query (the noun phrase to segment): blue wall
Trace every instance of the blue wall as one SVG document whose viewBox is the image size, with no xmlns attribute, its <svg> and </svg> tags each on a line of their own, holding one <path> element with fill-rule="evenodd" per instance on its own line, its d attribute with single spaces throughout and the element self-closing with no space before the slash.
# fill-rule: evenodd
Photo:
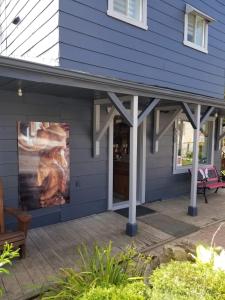
<svg viewBox="0 0 225 300">
<path fill-rule="evenodd" d="M 185 1 L 181 0 L 148 0 L 148 30 L 146 31 L 115 19 L 107 15 L 107 0 L 96 1 L 90 0 L 60 0 L 59 8 L 60 65 L 66 68 L 78 70 L 106 76 L 110 76 L 142 83 L 170 88 L 217 97 L 224 98 L 225 32 L 225 2 L 214 0 L 209 1 L 203 0 L 195 1 L 191 0 L 187 2 L 201 10 L 217 20 L 209 26 L 209 55 L 183 45 L 183 36 Z"/>
<path fill-rule="evenodd" d="M 68 122 L 70 126 L 70 169 L 71 173 L 70 182 L 70 204 L 51 208 L 40 209 L 32 211 L 33 219 L 32 226 L 38 226 L 63 221 L 101 212 L 107 210 L 107 168 L 108 164 L 107 143 L 107 136 L 104 137 L 101 144 L 101 156 L 98 158 L 92 158 L 92 99 L 84 98 L 67 98 L 25 93 L 23 97 L 17 97 L 14 92 L 6 92 L 0 91 L 1 104 L 0 117 L 0 176 L 3 180 L 5 192 L 5 205 L 9 207 L 18 207 L 19 202 L 18 195 L 18 164 L 17 141 L 17 121 L 41 121 Z M 102 121 L 104 121 L 105 109 L 102 113 Z M 11 218 L 8 222 L 12 222 Z"/>
<path fill-rule="evenodd" d="M 41 226 L 49 224 L 77 218 L 104 211 L 107 209 L 108 173 L 108 138 L 106 134 L 101 141 L 101 148 L 100 157 L 96 158 L 92 158 L 92 121 L 93 99 L 77 97 L 71 98 L 58 97 L 40 94 L 36 94 L 24 93 L 23 97 L 16 96 L 15 92 L 0 91 L 0 103 L 1 107 L 0 114 L 0 176 L 3 180 L 5 191 L 5 205 L 11 207 L 18 207 L 19 203 L 18 194 L 18 163 L 17 140 L 17 121 L 37 121 L 68 122 L 70 126 L 70 170 L 71 174 L 70 187 L 70 204 L 48 208 L 40 209 L 32 211 L 33 219 L 32 226 Z M 166 199 L 187 193 L 190 189 L 190 183 L 186 174 L 173 175 L 173 126 L 168 130 L 166 134 L 159 143 L 159 152 L 154 154 L 151 153 L 153 114 L 147 119 L 147 141 L 146 184 L 146 201 L 148 202 L 160 199 Z M 161 127 L 168 123 L 169 114 L 162 114 L 161 119 Z M 101 121 L 103 126 L 104 121 L 107 116 L 105 106 L 101 111 Z M 219 151 L 215 155 L 216 164 L 219 164 Z M 7 219 L 8 224 L 14 221 L 11 219 Z"/>
</svg>

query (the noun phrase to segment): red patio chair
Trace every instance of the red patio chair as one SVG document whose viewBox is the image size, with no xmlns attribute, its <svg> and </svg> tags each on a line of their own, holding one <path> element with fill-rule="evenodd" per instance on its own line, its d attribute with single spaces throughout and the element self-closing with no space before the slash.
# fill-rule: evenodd
<svg viewBox="0 0 225 300">
<path fill-rule="evenodd" d="M 202 167 L 198 169 L 198 178 L 197 187 L 198 191 L 202 191 L 205 199 L 205 203 L 208 203 L 208 200 L 206 195 L 206 191 L 207 189 L 210 190 L 215 189 L 215 193 L 217 193 L 218 189 L 221 188 L 225 188 L 225 182 L 222 181 L 220 176 L 215 166 L 209 166 L 207 167 Z"/>
</svg>

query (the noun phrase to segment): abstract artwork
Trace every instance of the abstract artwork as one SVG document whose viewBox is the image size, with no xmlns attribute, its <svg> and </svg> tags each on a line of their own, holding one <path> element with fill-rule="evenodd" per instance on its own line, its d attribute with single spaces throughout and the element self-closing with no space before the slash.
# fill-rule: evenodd
<svg viewBox="0 0 225 300">
<path fill-rule="evenodd" d="M 19 172 L 19 188 L 20 206 L 25 210 L 30 210 L 58 205 L 62 205 L 70 201 L 69 194 L 70 171 L 69 164 L 70 159 L 69 152 L 69 125 L 66 123 L 40 122 L 20 122 L 18 124 L 18 150 Z"/>
</svg>

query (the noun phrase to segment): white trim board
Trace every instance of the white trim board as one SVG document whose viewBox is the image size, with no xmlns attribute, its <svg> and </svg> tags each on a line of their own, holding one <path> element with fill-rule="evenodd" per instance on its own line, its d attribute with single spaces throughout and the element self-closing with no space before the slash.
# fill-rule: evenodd
<svg viewBox="0 0 225 300">
<path fill-rule="evenodd" d="M 137 205 L 145 203 L 146 175 L 146 138 L 147 122 L 146 117 L 138 129 L 138 139 L 139 143 L 138 152 L 138 163 L 137 170 L 138 174 L 137 179 L 138 177 L 137 188 Z M 113 204 L 113 146 L 114 124 L 114 120 L 112 120 L 109 127 L 108 144 L 108 210 L 113 210 L 121 208 L 125 202 L 130 203 L 127 201 L 122 201 L 118 203 Z M 117 111 L 114 116 L 120 115 Z M 124 208 L 129 206 L 128 203 Z"/>
<path fill-rule="evenodd" d="M 177 153 L 177 139 L 176 132 L 178 117 L 175 122 L 174 129 L 174 136 L 173 155 L 173 174 L 179 174 L 188 173 L 189 168 L 190 170 L 192 169 L 192 165 L 185 166 L 181 167 L 177 167 L 176 163 Z M 207 121 L 208 122 L 212 122 L 212 127 L 210 137 L 211 135 L 212 139 L 210 139 L 211 143 L 210 148 L 210 160 L 208 164 L 199 164 L 199 167 L 204 166 L 204 167 L 211 166 L 214 164 L 215 146 L 215 117 L 209 117 Z M 185 120 L 188 121 L 188 120 L 185 114 L 181 114 L 180 116 Z"/>
</svg>

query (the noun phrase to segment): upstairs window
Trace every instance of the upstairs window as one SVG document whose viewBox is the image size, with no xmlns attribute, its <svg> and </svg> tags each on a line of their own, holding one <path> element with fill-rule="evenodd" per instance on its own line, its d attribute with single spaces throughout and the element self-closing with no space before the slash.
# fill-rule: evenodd
<svg viewBox="0 0 225 300">
<path fill-rule="evenodd" d="M 184 44 L 195 49 L 203 52 L 208 53 L 208 26 L 209 22 L 213 21 L 213 19 L 207 15 L 187 4 L 186 7 L 185 19 L 184 26 Z"/>
<path fill-rule="evenodd" d="M 147 30 L 148 29 L 147 24 L 147 0 L 108 0 L 108 10 L 107 14 L 120 20 Z"/>
</svg>

